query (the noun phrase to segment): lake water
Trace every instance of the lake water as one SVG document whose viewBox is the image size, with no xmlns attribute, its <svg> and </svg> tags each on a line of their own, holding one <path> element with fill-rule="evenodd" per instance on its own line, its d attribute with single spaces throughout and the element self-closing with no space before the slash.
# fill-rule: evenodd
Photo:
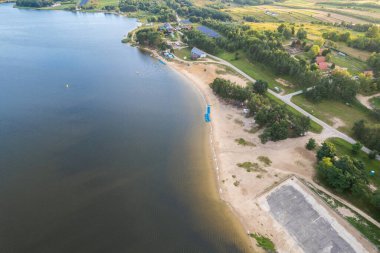
<svg viewBox="0 0 380 253">
<path fill-rule="evenodd" d="M 12 8 L 12 4 L 0 4 L 0 252 L 44 253 L 69 252 L 246 252 L 248 247 L 246 235 L 227 207 L 218 198 L 208 143 L 208 130 L 203 120 L 204 105 L 198 92 L 167 67 L 136 49 L 120 43 L 122 37 L 137 25 L 136 20 L 105 14 L 89 14 L 54 11 L 23 10 Z"/>
</svg>

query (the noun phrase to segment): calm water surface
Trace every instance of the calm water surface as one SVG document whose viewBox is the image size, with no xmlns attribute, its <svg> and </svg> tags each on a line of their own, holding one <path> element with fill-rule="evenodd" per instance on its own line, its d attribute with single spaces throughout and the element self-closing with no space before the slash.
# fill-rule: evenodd
<svg viewBox="0 0 380 253">
<path fill-rule="evenodd" d="M 136 20 L 111 15 L 45 11 L 22 10 L 14 9 L 11 4 L 1 4 L 0 9 L 0 252 L 45 253 L 66 252 L 247 252 L 247 244 L 244 233 L 226 207 L 218 200 L 207 143 L 207 129 L 202 117 L 204 108 L 199 94 L 165 66 L 134 48 L 121 44 L 120 39 L 136 26 Z"/>
</svg>

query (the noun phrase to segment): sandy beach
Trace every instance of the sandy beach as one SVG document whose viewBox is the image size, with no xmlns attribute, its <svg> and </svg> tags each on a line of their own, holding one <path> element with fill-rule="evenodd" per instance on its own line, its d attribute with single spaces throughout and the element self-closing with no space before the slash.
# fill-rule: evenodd
<svg viewBox="0 0 380 253">
<path fill-rule="evenodd" d="M 257 233 L 269 237 L 275 244 L 278 252 L 303 252 L 297 244 L 284 229 L 279 227 L 277 223 L 259 203 L 259 198 L 294 175 L 312 183 L 315 172 L 314 168 L 316 161 L 314 152 L 306 150 L 305 145 L 309 138 L 315 138 L 320 144 L 326 138 L 321 134 L 308 133 L 305 137 L 294 138 L 276 142 L 261 143 L 259 136 L 262 130 L 256 132 L 250 131 L 255 125 L 253 118 L 246 118 L 242 110 L 221 100 L 214 95 L 209 85 L 216 77 L 228 79 L 240 85 L 245 86 L 247 82 L 244 78 L 228 70 L 224 66 L 209 60 L 195 62 L 191 61 L 174 60 L 169 62 L 165 61 L 169 67 L 184 77 L 200 91 L 204 98 L 206 103 L 211 105 L 210 141 L 215 163 L 216 177 L 220 197 L 231 209 L 238 218 L 244 229 L 247 233 Z M 373 252 L 373 246 L 341 217 L 335 215 L 336 219 L 362 243 L 369 252 Z M 237 165 L 250 161 L 253 165 L 253 169 L 247 170 Z M 256 241 L 251 239 L 254 252 L 265 252 L 256 245 Z M 248 141 L 249 145 L 240 145 L 235 141 L 240 138 Z M 263 157 L 269 159 L 269 163 L 263 162 Z M 160 58 L 158 54 L 153 52 L 155 57 Z"/>
</svg>

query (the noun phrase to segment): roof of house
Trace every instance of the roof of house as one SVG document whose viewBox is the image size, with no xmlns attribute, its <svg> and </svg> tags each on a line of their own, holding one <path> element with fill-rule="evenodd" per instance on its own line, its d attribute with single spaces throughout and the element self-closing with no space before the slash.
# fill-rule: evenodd
<svg viewBox="0 0 380 253">
<path fill-rule="evenodd" d="M 215 31 L 205 26 L 201 26 L 197 27 L 198 30 L 206 35 L 210 37 L 215 38 L 221 37 L 221 35 Z"/>
<path fill-rule="evenodd" d="M 205 52 L 195 47 L 193 47 L 193 49 L 191 51 L 192 54 L 195 54 L 200 56 L 207 53 L 205 53 Z"/>
<path fill-rule="evenodd" d="M 325 62 L 325 57 L 323 56 L 320 56 L 316 57 L 316 63 L 318 64 L 322 62 Z"/>
<path fill-rule="evenodd" d="M 366 70 L 368 71 L 364 71 L 363 74 L 367 76 L 373 76 L 373 71 L 371 70 Z"/>
<path fill-rule="evenodd" d="M 324 62 L 320 62 L 319 64 L 318 62 L 318 66 L 320 70 L 327 70 L 328 68 L 328 63 Z"/>
</svg>

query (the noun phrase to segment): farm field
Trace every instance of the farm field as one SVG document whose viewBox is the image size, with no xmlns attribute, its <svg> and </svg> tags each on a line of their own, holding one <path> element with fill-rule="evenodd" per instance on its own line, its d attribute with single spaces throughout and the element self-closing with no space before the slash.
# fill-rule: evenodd
<svg viewBox="0 0 380 253">
<path fill-rule="evenodd" d="M 331 22 L 343 22 L 341 21 L 356 23 L 366 23 L 370 22 L 379 23 L 380 21 L 380 17 L 376 15 L 377 10 L 378 8 L 363 7 L 363 3 L 370 3 L 375 5 L 373 6 L 379 6 L 376 1 L 356 1 L 344 2 L 344 6 L 341 7 L 342 1 L 324 1 L 316 0 L 318 1 L 295 0 L 290 0 L 280 3 L 276 3 L 276 5 L 284 7 L 311 10 L 315 11 L 315 17 L 324 21 Z M 367 14 L 370 10 L 370 15 Z"/>
<path fill-rule="evenodd" d="M 349 135 L 352 135 L 352 128 L 355 122 L 359 120 L 364 120 L 373 125 L 373 126 L 378 125 L 380 126 L 379 122 L 375 120 L 371 117 L 367 108 L 358 103 L 349 106 L 339 101 L 325 100 L 319 103 L 313 103 L 308 100 L 302 95 L 292 97 L 292 102 L 293 102 L 308 112 L 320 119 L 324 121 L 328 124 Z"/>
<path fill-rule="evenodd" d="M 371 53 L 372 52 L 365 51 L 350 47 L 341 42 L 338 42 L 337 45 L 337 49 L 342 52 L 343 52 L 348 55 L 358 59 L 362 61 L 365 61 L 370 57 Z"/>
<path fill-rule="evenodd" d="M 339 27 L 336 27 L 319 24 L 304 23 L 302 24 L 295 24 L 294 26 L 297 30 L 300 28 L 304 28 L 308 33 L 308 39 L 312 41 L 313 40 L 321 39 L 322 34 L 326 32 L 349 32 L 351 33 L 351 37 L 354 38 L 360 35 L 363 35 L 363 33 L 357 32 L 347 29 Z M 282 23 L 274 22 L 260 23 L 246 22 L 255 30 L 263 31 L 266 30 L 271 30 L 273 31 L 277 29 L 277 27 Z"/>
<path fill-rule="evenodd" d="M 300 6 L 294 5 L 286 5 L 287 2 L 284 3 L 273 5 L 245 6 L 243 7 L 239 6 L 223 9 L 237 19 L 241 19 L 245 16 L 254 16 L 259 22 L 299 22 L 304 23 L 321 21 L 326 22 L 338 23 L 343 22 L 365 24 L 363 23 L 368 23 L 368 20 L 357 17 L 365 14 L 361 13 L 356 13 L 352 12 L 342 13 L 342 10 L 326 9 L 322 9 L 321 7 L 315 7 L 309 4 Z M 375 13 L 374 18 L 378 18 Z M 338 12 L 340 13 L 335 13 L 334 11 Z"/>
<path fill-rule="evenodd" d="M 361 73 L 367 69 L 368 68 L 366 63 L 359 60 L 353 57 L 349 56 L 341 56 L 336 53 L 333 53 L 331 57 L 331 62 L 335 63 L 338 66 L 343 68 L 347 68 L 348 71 L 353 75 L 357 75 Z"/>
</svg>

